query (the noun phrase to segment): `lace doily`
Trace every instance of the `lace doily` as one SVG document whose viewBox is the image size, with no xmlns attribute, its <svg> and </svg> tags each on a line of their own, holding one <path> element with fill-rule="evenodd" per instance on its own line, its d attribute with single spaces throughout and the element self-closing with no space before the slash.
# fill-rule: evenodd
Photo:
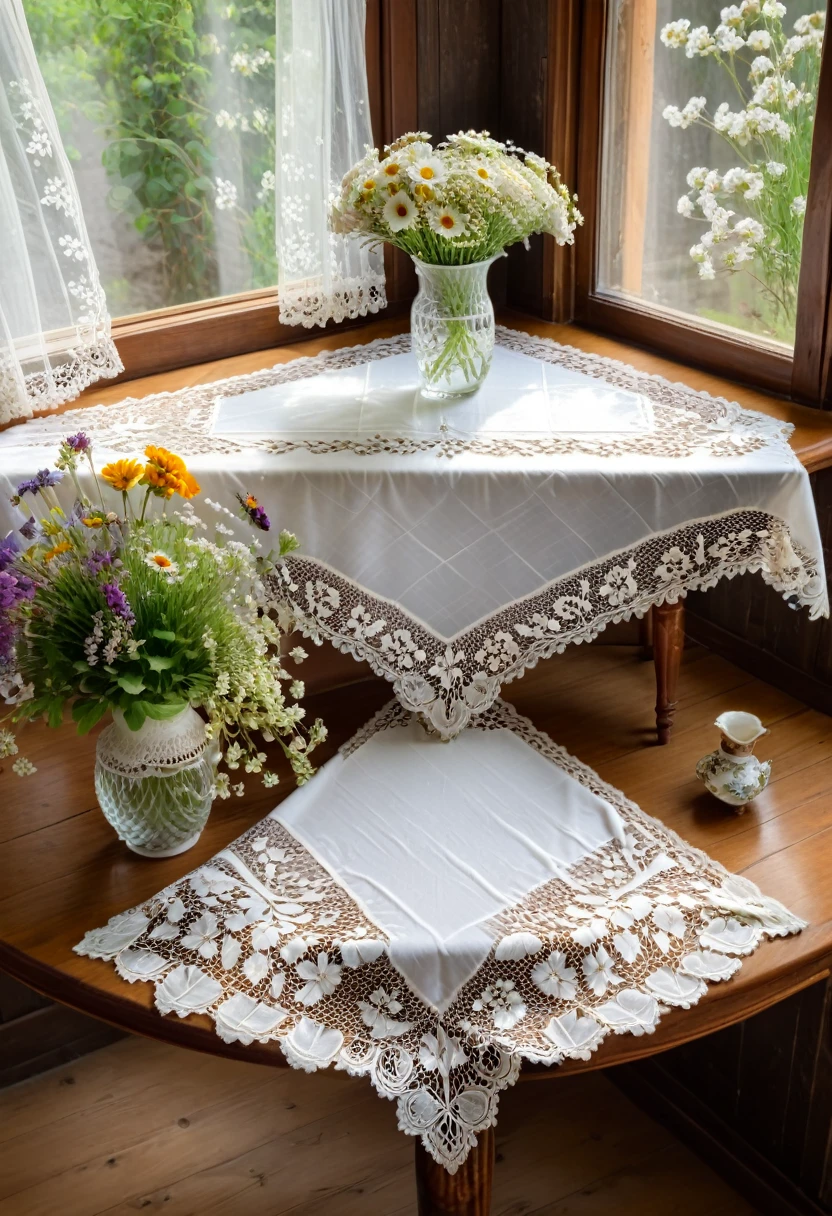
<svg viewBox="0 0 832 1216">
<path fill-rule="evenodd" d="M 98 446 L 123 455 L 134 455 L 148 440 L 170 446 L 187 458 L 203 455 L 235 455 L 256 449 L 277 455 L 301 449 L 315 454 L 349 452 L 366 457 L 386 453 L 405 456 L 429 452 L 448 459 L 467 452 L 490 456 L 526 456 L 580 453 L 610 457 L 631 454 L 667 457 L 712 456 L 734 457 L 777 445 L 787 448 L 789 424 L 615 361 L 498 326 L 497 341 L 506 348 L 594 378 L 651 399 L 655 422 L 652 431 L 634 434 L 572 433 L 534 437 L 503 435 L 457 435 L 445 430 L 433 435 L 382 434 L 353 437 L 270 437 L 266 434 L 229 435 L 212 433 L 216 400 L 374 361 L 411 350 L 409 334 L 294 360 L 255 373 L 137 399 L 130 397 L 115 405 L 90 407 L 73 411 L 72 425 L 87 432 Z M 32 448 L 56 444 L 66 427 L 64 419 L 35 419 L 8 439 Z"/>
<path fill-rule="evenodd" d="M 139 731 L 132 731 L 127 727 L 118 710 L 115 720 L 104 729 L 98 739 L 96 749 L 96 763 L 111 773 L 130 778 L 165 774 L 197 764 L 201 759 L 208 745 L 205 722 L 193 708 L 188 706 L 175 719 L 163 720 L 146 719 Z"/>
<path fill-rule="evenodd" d="M 463 1163 L 479 1132 L 495 1123 L 499 1092 L 516 1080 L 522 1059 L 555 1065 L 565 1059 L 588 1059 L 610 1033 L 650 1034 L 669 1007 L 691 1008 L 705 994 L 708 982 L 728 980 L 763 939 L 798 932 L 803 922 L 653 819 L 502 702 L 477 719 L 475 730 L 510 730 L 547 761 L 609 804 L 622 819 L 625 831 L 493 918 L 491 952 L 441 1016 L 418 997 L 389 959 L 390 939 L 331 875 L 275 818 L 262 820 L 223 852 L 140 907 L 114 917 L 105 928 L 87 933 L 76 952 L 113 962 L 124 980 L 154 982 L 156 1006 L 162 1014 L 208 1013 L 225 1042 L 278 1042 L 290 1065 L 310 1072 L 327 1065 L 369 1078 L 380 1095 L 397 1102 L 399 1125 L 452 1173 Z M 343 749 L 349 757 L 380 732 L 408 726 L 410 715 L 393 702 Z"/>
<path fill-rule="evenodd" d="M 739 511 L 693 523 L 652 537 L 627 551 L 615 553 L 549 584 L 541 591 L 514 602 L 452 639 L 440 638 L 396 603 L 376 597 L 324 564 L 297 554 L 286 559 L 270 584 L 275 601 L 291 624 L 314 641 L 328 640 L 341 651 L 368 663 L 375 673 L 391 681 L 399 701 L 442 737 L 450 739 L 495 701 L 502 685 L 520 676 L 541 659 L 563 651 L 568 644 L 590 641 L 611 623 L 642 616 L 654 603 L 676 602 L 690 591 L 712 588 L 722 578 L 754 571 L 795 605 L 808 607 L 812 619 L 828 614 L 827 590 L 816 560 L 791 540 L 787 524 L 761 511 Z"/>
</svg>

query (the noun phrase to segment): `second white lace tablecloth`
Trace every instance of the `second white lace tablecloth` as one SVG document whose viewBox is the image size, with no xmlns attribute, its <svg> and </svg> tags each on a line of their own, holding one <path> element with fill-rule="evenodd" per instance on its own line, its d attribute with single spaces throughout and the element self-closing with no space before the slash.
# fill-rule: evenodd
<svg viewBox="0 0 832 1216">
<path fill-rule="evenodd" d="M 431 402 L 420 396 L 408 335 L 341 350 L 226 381 L 31 422 L 0 435 L 0 482 L 9 493 L 52 453 L 68 427 L 91 435 L 99 458 L 141 454 L 146 442 L 163 443 L 185 457 L 207 495 L 228 503 L 236 493 L 256 493 L 274 519 L 298 534 L 303 550 L 289 558 L 272 584 L 275 601 L 309 637 L 327 639 L 389 679 L 399 700 L 448 739 L 496 700 L 501 686 L 546 656 L 593 637 L 607 625 L 750 570 L 814 617 L 829 614 L 820 538 L 808 476 L 788 446 L 788 428 L 773 419 L 620 364 L 514 331 L 500 330 L 493 371 L 479 392 L 460 402 Z M 20 518 L 6 505 L 8 527 Z"/>
<path fill-rule="evenodd" d="M 77 952 L 113 962 L 125 981 L 152 981 L 161 1015 L 208 1013 L 225 1042 L 278 1042 L 290 1066 L 310 1071 L 330 1065 L 369 1078 L 381 1096 L 397 1101 L 400 1129 L 421 1138 L 428 1152 L 452 1172 L 464 1161 L 479 1132 L 495 1123 L 499 1092 L 516 1080 L 523 1059 L 553 1065 L 567 1059 L 589 1059 L 608 1034 L 650 1034 L 668 1008 L 690 1008 L 706 994 L 708 982 L 728 980 L 764 938 L 796 933 L 804 923 L 750 882 L 729 872 L 645 813 L 501 701 L 496 703 L 449 746 L 426 734 L 414 717 L 392 701 L 303 787 L 221 853 L 144 904 L 86 935 Z"/>
</svg>

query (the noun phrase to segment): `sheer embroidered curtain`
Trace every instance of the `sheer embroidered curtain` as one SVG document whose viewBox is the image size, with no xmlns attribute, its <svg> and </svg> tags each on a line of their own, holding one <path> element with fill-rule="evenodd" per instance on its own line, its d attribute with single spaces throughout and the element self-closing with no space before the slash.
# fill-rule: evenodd
<svg viewBox="0 0 832 1216">
<path fill-rule="evenodd" d="M 277 0 L 276 113 L 277 250 L 280 318 L 283 323 L 309 327 L 377 311 L 386 305 L 382 251 L 369 249 L 358 238 L 329 232 L 328 215 L 330 201 L 342 178 L 372 142 L 364 42 L 365 0 Z"/>
<path fill-rule="evenodd" d="M 115 376 L 123 368 L 110 335 L 110 321 L 82 215 L 76 186 L 34 53 L 21 0 L 2 0 L 0 7 L 0 291 L 0 423 L 55 407 L 73 398 L 98 378 Z"/>
</svg>

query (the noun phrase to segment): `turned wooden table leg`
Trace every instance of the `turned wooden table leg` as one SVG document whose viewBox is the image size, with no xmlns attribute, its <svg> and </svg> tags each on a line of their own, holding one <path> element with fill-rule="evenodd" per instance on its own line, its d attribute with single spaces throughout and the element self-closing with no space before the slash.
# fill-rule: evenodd
<svg viewBox="0 0 832 1216">
<path fill-rule="evenodd" d="M 653 620 L 652 609 L 651 607 L 639 621 L 639 645 L 641 653 L 641 657 L 645 660 L 651 660 L 654 658 L 653 647 Z"/>
<path fill-rule="evenodd" d="M 675 712 L 678 678 L 684 642 L 684 600 L 674 604 L 666 603 L 653 606 L 653 647 L 657 689 L 656 724 L 659 744 L 668 744 Z"/>
<path fill-rule="evenodd" d="M 452 1175 L 434 1161 L 417 1138 L 415 1152 L 418 1207 L 418 1216 L 489 1216 L 491 1209 L 491 1198 L 495 1145 L 493 1128 L 478 1133 L 478 1143 L 459 1170 Z"/>
</svg>

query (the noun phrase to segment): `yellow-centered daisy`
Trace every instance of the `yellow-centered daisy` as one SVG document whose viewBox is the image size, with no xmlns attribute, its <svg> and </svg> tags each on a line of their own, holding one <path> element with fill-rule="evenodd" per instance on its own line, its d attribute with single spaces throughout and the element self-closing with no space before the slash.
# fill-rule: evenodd
<svg viewBox="0 0 832 1216">
<path fill-rule="evenodd" d="M 178 565 L 165 552 L 157 551 L 148 554 L 145 559 L 146 564 L 150 567 L 168 575 L 175 575 L 178 571 Z"/>
<path fill-rule="evenodd" d="M 432 207 L 429 212 L 429 222 L 433 230 L 444 237 L 449 238 L 461 236 L 468 230 L 463 216 L 453 207 L 446 205 Z"/>
<path fill-rule="evenodd" d="M 430 185 L 435 185 L 445 180 L 446 171 L 442 161 L 437 156 L 424 156 L 414 160 L 408 167 L 408 176 L 416 182 L 424 182 Z"/>
<path fill-rule="evenodd" d="M 390 197 L 383 208 L 383 218 L 393 232 L 398 232 L 412 227 L 418 221 L 418 214 L 416 206 L 412 199 L 403 191 L 399 191 Z"/>
</svg>

